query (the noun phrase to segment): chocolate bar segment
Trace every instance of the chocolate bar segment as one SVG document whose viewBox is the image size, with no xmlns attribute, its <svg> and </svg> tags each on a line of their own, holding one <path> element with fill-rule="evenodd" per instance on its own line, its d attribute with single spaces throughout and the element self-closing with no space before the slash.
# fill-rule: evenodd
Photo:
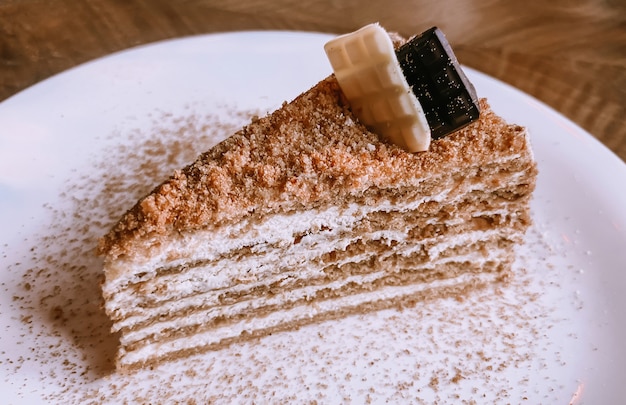
<svg viewBox="0 0 626 405">
<path fill-rule="evenodd" d="M 398 49 L 396 55 L 405 78 L 422 107 L 430 128 L 432 138 L 437 139 L 461 128 L 478 118 L 480 113 L 477 95 L 473 86 L 463 72 L 450 46 L 443 33 L 436 26 L 413 38 Z"/>
</svg>

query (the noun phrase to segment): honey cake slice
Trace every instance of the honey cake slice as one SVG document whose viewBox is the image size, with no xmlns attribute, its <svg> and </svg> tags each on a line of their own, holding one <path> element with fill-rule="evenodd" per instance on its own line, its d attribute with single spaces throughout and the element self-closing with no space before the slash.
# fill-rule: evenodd
<svg viewBox="0 0 626 405">
<path fill-rule="evenodd" d="M 126 370 L 197 353 L 314 322 L 456 294 L 508 276 L 514 257 L 514 250 L 531 222 L 529 204 L 537 173 L 526 129 L 503 122 L 482 99 L 480 119 L 445 137 L 432 141 L 428 152 L 410 153 L 365 128 L 355 117 L 335 78 L 331 76 L 268 116 L 255 121 L 199 157 L 139 201 L 101 241 L 100 251 L 104 256 L 104 293 L 106 311 L 113 321 L 113 330 L 120 333 L 118 369 Z"/>
</svg>

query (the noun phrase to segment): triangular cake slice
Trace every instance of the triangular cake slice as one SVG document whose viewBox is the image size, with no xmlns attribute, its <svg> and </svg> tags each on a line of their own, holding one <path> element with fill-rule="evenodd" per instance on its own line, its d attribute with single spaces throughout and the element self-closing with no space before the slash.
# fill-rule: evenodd
<svg viewBox="0 0 626 405">
<path fill-rule="evenodd" d="M 103 289 L 106 311 L 120 335 L 118 369 L 126 370 L 186 356 L 306 324 L 394 306 L 411 305 L 422 300 L 459 294 L 508 276 L 515 251 L 530 223 L 529 204 L 537 173 L 525 128 L 507 124 L 491 111 L 485 100 L 481 100 L 479 120 L 449 135 L 432 141 L 428 152 L 410 153 L 372 133 L 356 117 L 333 75 L 268 116 L 256 120 L 185 167 L 138 202 L 101 241 L 105 278 Z"/>
</svg>

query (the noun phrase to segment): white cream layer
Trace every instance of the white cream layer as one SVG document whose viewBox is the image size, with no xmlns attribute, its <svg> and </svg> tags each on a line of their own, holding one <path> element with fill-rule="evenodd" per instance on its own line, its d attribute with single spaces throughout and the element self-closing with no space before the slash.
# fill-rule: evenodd
<svg viewBox="0 0 626 405">
<path fill-rule="evenodd" d="M 288 310 L 274 312 L 264 317 L 247 319 L 240 322 L 178 339 L 151 343 L 131 352 L 126 352 L 122 349 L 119 361 L 120 365 L 131 365 L 166 356 L 175 352 L 217 344 L 225 339 L 236 337 L 246 332 L 267 329 L 309 318 L 345 308 L 354 308 L 367 303 L 398 298 L 440 288 L 462 286 L 472 283 L 487 283 L 495 281 L 499 274 L 489 273 L 471 274 L 467 273 L 457 278 L 437 281 L 431 283 L 383 288 L 375 291 L 362 293 L 334 299 L 298 306 Z"/>
<path fill-rule="evenodd" d="M 184 235 L 167 250 L 178 250 L 177 255 L 186 254 L 186 259 L 171 260 L 167 267 L 174 267 L 195 262 L 214 260 L 231 250 L 220 251 L 229 248 L 235 251 L 256 242 L 254 251 L 262 254 L 251 268 L 243 261 L 222 258 L 217 265 L 206 268 L 191 268 L 185 278 L 201 281 L 204 289 L 220 289 L 232 284 L 234 279 L 242 281 L 267 277 L 281 268 L 293 268 L 333 250 L 344 250 L 349 244 L 359 240 L 374 240 L 401 241 L 407 237 L 400 231 L 380 231 L 376 234 L 350 238 L 340 238 L 368 215 L 375 212 L 412 211 L 419 207 L 425 200 L 393 204 L 389 202 L 382 207 L 373 207 L 351 204 L 345 210 L 335 206 L 325 210 L 311 210 L 288 215 L 276 214 L 270 217 L 255 229 L 247 231 L 240 231 L 244 226 L 233 225 L 217 234 L 202 232 L 195 238 L 193 243 L 184 244 Z M 103 285 L 104 292 L 113 296 L 107 297 L 107 309 L 118 307 L 114 294 L 123 289 L 118 281 Z M 136 266 L 135 273 L 144 273 L 143 279 L 154 278 L 156 269 L 150 268 L 148 264 L 143 263 Z M 474 213 L 474 216 L 486 216 L 506 213 L 505 207 L 500 209 Z M 458 217 L 441 222 L 451 226 L 464 221 Z M 179 275 L 168 276 L 164 275 L 162 281 L 167 281 L 169 277 L 178 284 L 181 280 Z M 294 235 L 305 234 L 297 245 L 293 243 Z M 426 245 L 440 242 L 435 239 L 425 241 Z M 216 246 L 222 246 L 219 253 L 215 250 Z M 238 239 L 232 235 L 241 232 Z M 307 248 L 303 255 L 303 247 Z"/>
<path fill-rule="evenodd" d="M 274 272 L 262 278 L 251 278 L 245 282 L 225 286 L 221 288 L 208 288 L 212 283 L 212 267 L 206 268 L 190 269 L 187 273 L 160 277 L 148 286 L 142 292 L 150 295 L 150 289 L 156 287 L 167 288 L 167 292 L 155 297 L 155 304 L 161 301 L 166 301 L 158 308 L 161 314 L 173 313 L 201 305 L 206 306 L 219 304 L 219 296 L 226 293 L 239 293 L 260 286 L 268 285 L 287 280 L 306 280 L 323 276 L 324 263 L 315 265 L 312 260 L 315 256 L 303 265 L 288 268 L 288 271 Z M 440 256 L 447 250 L 463 246 L 470 246 L 482 241 L 502 239 L 510 239 L 514 241 L 518 236 L 507 228 L 504 230 L 474 231 L 451 237 L 447 235 L 426 239 L 416 244 L 405 244 L 405 234 L 397 234 L 403 238 L 389 239 L 399 244 L 378 257 L 381 261 L 394 254 L 409 256 L 425 248 L 429 257 L 424 267 L 430 268 L 439 263 L 447 262 L 447 258 L 441 259 Z M 142 308 L 143 297 L 138 297 L 134 290 L 130 289 L 115 295 L 107 304 L 114 308 L 118 306 L 118 314 L 132 313 L 133 315 L 114 323 L 114 330 L 118 330 L 154 316 L 155 308 Z M 235 263 L 220 261 L 219 265 L 232 270 L 236 266 L 241 266 L 245 269 L 255 268 L 258 264 L 255 257 L 251 259 Z M 376 252 L 365 252 L 362 254 L 348 257 L 337 264 L 362 262 L 371 258 Z M 339 245 L 347 245 L 346 241 L 328 241 L 319 255 L 332 251 Z M 289 252 L 296 256 L 307 256 L 307 249 L 302 247 Z M 279 262 L 265 264 L 272 269 L 279 269 L 283 263 Z M 281 256 L 279 252 L 267 256 Z M 364 238 L 373 235 L 360 235 Z"/>
<path fill-rule="evenodd" d="M 321 290 L 338 290 L 352 283 L 361 285 L 371 283 L 390 274 L 384 271 L 379 271 L 374 273 L 354 275 L 328 283 L 319 285 L 311 285 L 261 297 L 245 300 L 229 305 L 209 307 L 205 310 L 189 314 L 169 320 L 160 320 L 145 327 L 127 332 L 120 339 L 121 343 L 125 345 L 140 340 L 168 329 L 176 329 L 191 326 L 206 324 L 220 317 L 228 318 L 256 310 L 260 308 L 273 305 L 280 306 L 304 299 L 312 298 Z M 462 256 L 442 258 L 434 262 L 414 269 L 417 273 L 426 267 L 431 268 L 453 262 L 458 263 L 468 262 L 482 267 L 486 262 L 502 262 L 506 257 L 509 251 L 502 249 L 495 249 L 488 252 L 486 256 L 478 252 Z"/>
</svg>

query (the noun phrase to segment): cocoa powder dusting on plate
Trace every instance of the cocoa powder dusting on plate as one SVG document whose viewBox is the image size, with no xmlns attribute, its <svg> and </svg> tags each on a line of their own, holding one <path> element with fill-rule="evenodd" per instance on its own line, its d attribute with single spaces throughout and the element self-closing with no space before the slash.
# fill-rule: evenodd
<svg viewBox="0 0 626 405">
<path fill-rule="evenodd" d="M 167 113 L 155 114 L 150 129 L 123 129 L 111 134 L 106 148 L 91 158 L 91 166 L 77 168 L 66 182 L 57 199 L 42 206 L 40 230 L 17 241 L 29 247 L 23 258 L 9 267 L 15 283 L 3 283 L 4 293 L 12 295 L 11 307 L 19 317 L 20 327 L 5 331 L 19 341 L 19 354 L 1 350 L 0 365 L 9 371 L 5 378 L 9 384 L 12 375 L 26 375 L 21 392 L 35 394 L 51 402 L 136 403 L 183 402 L 187 403 L 230 402 L 236 399 L 246 402 L 338 401 L 363 403 L 396 402 L 440 403 L 457 402 L 518 402 L 527 397 L 553 403 L 554 391 L 537 391 L 538 380 L 558 388 L 559 376 L 547 373 L 549 363 L 568 364 L 562 355 L 564 342 L 578 339 L 576 332 L 567 328 L 569 320 L 556 309 L 565 305 L 581 309 L 582 299 L 569 295 L 566 281 L 552 270 L 562 257 L 559 248 L 545 244 L 540 223 L 531 228 L 510 280 L 454 299 L 439 300 L 310 326 L 125 375 L 116 374 L 113 363 L 118 337 L 108 332 L 111 325 L 100 306 L 101 261 L 94 253 L 99 238 L 139 199 L 178 168 L 190 163 L 197 155 L 231 134 L 256 113 L 220 106 L 215 114 L 175 116 Z M 559 303 L 545 300 L 547 295 L 564 297 Z M 9 244 L 3 247 L 8 252 L 17 247 Z"/>
</svg>

